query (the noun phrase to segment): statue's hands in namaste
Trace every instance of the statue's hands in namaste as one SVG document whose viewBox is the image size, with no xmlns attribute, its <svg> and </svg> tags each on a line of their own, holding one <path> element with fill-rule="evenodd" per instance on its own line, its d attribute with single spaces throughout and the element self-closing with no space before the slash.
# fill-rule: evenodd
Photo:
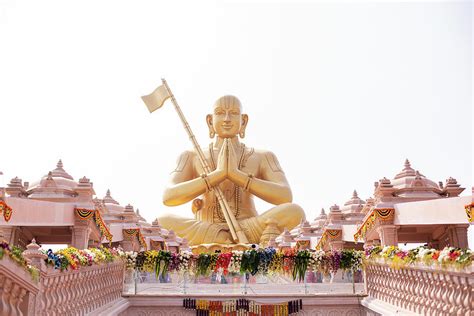
<svg viewBox="0 0 474 316">
<path fill-rule="evenodd" d="M 218 155 L 216 170 L 213 172 L 210 173 L 216 176 L 213 177 L 216 179 L 217 184 L 223 181 L 228 178 L 228 143 L 227 139 L 225 139 L 223 144 Z"/>
<path fill-rule="evenodd" d="M 229 139 L 225 139 L 218 156 L 216 169 L 213 175 L 215 180 L 215 182 L 219 183 L 226 179 L 228 179 L 238 185 L 242 187 L 245 183 L 247 178 L 246 174 L 239 170 L 238 166 L 238 162 L 237 155 L 233 146 Z"/>
</svg>

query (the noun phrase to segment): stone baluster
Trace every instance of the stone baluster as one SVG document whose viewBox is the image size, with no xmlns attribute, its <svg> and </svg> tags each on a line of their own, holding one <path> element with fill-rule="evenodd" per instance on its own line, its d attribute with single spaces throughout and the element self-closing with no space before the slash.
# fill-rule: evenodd
<svg viewBox="0 0 474 316">
<path fill-rule="evenodd" d="M 406 310 L 421 314 L 434 315 L 470 315 L 474 309 L 474 301 L 473 297 L 474 289 L 474 274 L 469 271 L 450 271 L 435 267 L 410 266 L 399 269 L 393 269 L 388 264 L 370 263 L 365 268 L 367 295 L 371 297 Z"/>
<path fill-rule="evenodd" d="M 15 315 L 34 314 L 34 300 L 39 291 L 39 287 L 38 282 L 33 280 L 31 275 L 24 267 L 19 265 L 6 254 L 0 261 L 0 315 Z M 23 304 L 26 297 L 29 300 Z"/>
</svg>

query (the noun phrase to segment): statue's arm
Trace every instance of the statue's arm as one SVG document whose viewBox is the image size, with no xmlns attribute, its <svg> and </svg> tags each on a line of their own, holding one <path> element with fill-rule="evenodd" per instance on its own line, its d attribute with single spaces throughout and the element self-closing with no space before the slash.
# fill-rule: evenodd
<svg viewBox="0 0 474 316">
<path fill-rule="evenodd" d="M 292 202 L 292 193 L 284 173 L 280 166 L 276 157 L 272 152 L 263 152 L 261 158 L 259 174 L 255 176 L 249 181 L 249 175 L 239 170 L 238 175 L 234 180 L 236 184 L 244 188 L 248 185 L 247 190 L 251 193 L 268 202 L 275 205 Z"/>
<path fill-rule="evenodd" d="M 170 185 L 165 190 L 163 196 L 163 203 L 168 206 L 177 206 L 188 202 L 206 192 L 207 188 L 206 181 L 201 176 L 196 174 L 194 163 L 195 153 L 191 151 L 183 152 L 178 159 L 177 166 L 175 170 L 171 174 Z M 211 186 L 217 185 L 218 183 L 222 182 L 225 176 L 222 171 L 216 170 L 207 175 L 207 180 Z"/>
</svg>

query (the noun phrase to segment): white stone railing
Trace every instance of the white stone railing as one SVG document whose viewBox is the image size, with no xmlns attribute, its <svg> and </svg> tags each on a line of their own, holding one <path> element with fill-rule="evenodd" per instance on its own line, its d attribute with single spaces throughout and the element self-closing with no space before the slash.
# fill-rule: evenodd
<svg viewBox="0 0 474 316">
<path fill-rule="evenodd" d="M 472 267 L 463 272 L 442 270 L 423 266 L 406 267 L 395 269 L 386 264 L 380 263 L 369 263 L 366 267 L 366 279 L 367 293 L 370 297 L 398 307 L 418 314 L 435 315 L 469 315 L 474 309 L 474 275 Z"/>
<path fill-rule="evenodd" d="M 29 306 L 29 302 L 34 300 L 39 291 L 39 283 L 33 281 L 30 274 L 24 267 L 20 266 L 6 255 L 0 261 L 0 315 L 19 315 L 28 314 Z"/>
<path fill-rule="evenodd" d="M 121 297 L 123 284 L 124 272 L 125 267 L 123 262 L 120 261 L 112 263 L 82 267 L 77 270 L 64 271 L 54 270 L 51 266 L 41 273 L 41 291 L 36 302 L 36 306 L 35 315 L 46 315 L 69 314 L 82 315 L 87 314 Z"/>
</svg>

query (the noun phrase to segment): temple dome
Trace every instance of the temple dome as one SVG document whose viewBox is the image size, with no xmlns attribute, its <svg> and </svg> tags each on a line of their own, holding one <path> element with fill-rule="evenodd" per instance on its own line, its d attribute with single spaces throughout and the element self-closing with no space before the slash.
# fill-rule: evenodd
<svg viewBox="0 0 474 316">
<path fill-rule="evenodd" d="M 125 207 L 121 206 L 111 195 L 110 189 L 108 189 L 105 196 L 104 195 L 103 202 L 104 204 L 111 214 L 112 213 L 121 213 L 125 211 Z"/>
<path fill-rule="evenodd" d="M 78 185 L 77 181 L 74 181 L 73 177 L 64 170 L 62 161 L 60 159 L 57 164 L 55 169 L 49 172 L 38 181 L 33 182 L 26 190 L 30 198 L 52 198 L 57 197 L 61 198 L 66 196 L 71 197 L 76 195 L 75 190 Z"/>
<path fill-rule="evenodd" d="M 358 205 L 356 206 L 365 204 L 365 201 L 359 198 L 359 197 L 356 190 L 354 190 L 352 195 L 351 199 L 344 203 L 344 206 L 356 205 Z"/>
<path fill-rule="evenodd" d="M 325 223 L 327 220 L 327 215 L 325 212 L 324 208 L 322 208 L 321 211 L 320 215 L 317 216 L 311 224 L 312 227 L 322 227 Z"/>
<path fill-rule="evenodd" d="M 402 189 L 417 188 L 419 189 L 424 188 L 428 191 L 434 191 L 432 190 L 440 191 L 441 189 L 438 184 L 431 180 L 427 178 L 418 171 L 412 168 L 410 163 L 408 159 L 406 159 L 404 167 L 394 178 L 391 183 L 395 189 Z"/>
</svg>

